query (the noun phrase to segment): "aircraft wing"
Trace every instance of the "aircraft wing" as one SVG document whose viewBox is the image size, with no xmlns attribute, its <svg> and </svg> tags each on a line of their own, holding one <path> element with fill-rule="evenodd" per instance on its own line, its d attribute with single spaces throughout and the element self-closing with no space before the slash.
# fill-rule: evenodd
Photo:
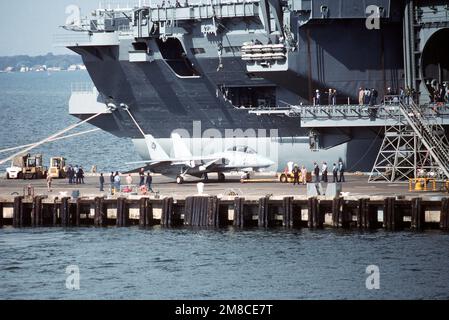
<svg viewBox="0 0 449 320">
<path fill-rule="evenodd" d="M 215 157 L 187 157 L 182 159 L 176 158 L 172 158 L 157 160 L 152 160 L 132 162 L 126 163 L 128 165 L 144 165 L 152 166 L 164 164 L 179 165 L 188 165 L 192 167 L 199 166 L 203 166 L 208 167 L 223 159 Z M 203 165 L 204 164 L 196 164 L 196 162 L 201 162 L 199 161 L 203 162 L 207 161 L 207 163 Z"/>
</svg>

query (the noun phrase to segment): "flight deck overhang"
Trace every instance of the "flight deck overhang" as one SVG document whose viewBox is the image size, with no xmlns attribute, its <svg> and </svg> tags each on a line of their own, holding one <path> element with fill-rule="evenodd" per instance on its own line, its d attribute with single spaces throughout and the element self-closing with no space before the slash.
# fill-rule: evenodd
<svg viewBox="0 0 449 320">
<path fill-rule="evenodd" d="M 53 41 L 54 45 L 60 47 L 67 47 L 69 48 L 74 47 L 93 46 L 97 47 L 106 46 L 118 46 L 120 43 L 119 36 L 119 32 L 97 32 L 93 33 L 89 32 L 77 32 L 72 34 L 63 34 L 55 35 Z"/>
</svg>

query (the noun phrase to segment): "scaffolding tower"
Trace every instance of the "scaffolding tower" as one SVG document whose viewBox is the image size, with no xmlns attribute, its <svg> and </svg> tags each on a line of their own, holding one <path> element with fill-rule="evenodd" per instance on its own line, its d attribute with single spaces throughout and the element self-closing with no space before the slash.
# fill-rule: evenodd
<svg viewBox="0 0 449 320">
<path fill-rule="evenodd" d="M 427 177 L 442 180 L 449 178 L 449 144 L 443 126 L 438 122 L 437 115 L 437 110 L 422 109 L 412 101 L 405 103 L 397 99 L 395 103 L 385 107 L 391 111 L 385 115 L 390 119 L 395 119 L 395 123 L 386 125 L 384 139 L 375 162 L 369 178 L 369 182 L 395 182 L 406 181 L 410 178 Z"/>
</svg>

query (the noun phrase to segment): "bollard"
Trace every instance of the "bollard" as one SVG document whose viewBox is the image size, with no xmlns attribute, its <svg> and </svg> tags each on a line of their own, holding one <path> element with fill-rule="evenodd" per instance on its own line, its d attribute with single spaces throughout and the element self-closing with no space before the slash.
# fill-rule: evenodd
<svg viewBox="0 0 449 320">
<path fill-rule="evenodd" d="M 245 227 L 244 212 L 244 203 L 245 199 L 243 198 L 235 198 L 234 201 L 234 216 L 233 225 L 236 227 L 242 228 Z"/>
<path fill-rule="evenodd" d="M 440 229 L 445 231 L 449 231 L 449 198 L 443 198 L 442 200 L 441 198 L 441 202 L 440 221 Z"/>
<path fill-rule="evenodd" d="M 425 213 L 423 209 L 422 211 L 422 199 L 420 198 L 413 198 L 411 201 L 411 229 L 419 231 L 421 231 L 424 229 L 425 219 Z"/>
</svg>

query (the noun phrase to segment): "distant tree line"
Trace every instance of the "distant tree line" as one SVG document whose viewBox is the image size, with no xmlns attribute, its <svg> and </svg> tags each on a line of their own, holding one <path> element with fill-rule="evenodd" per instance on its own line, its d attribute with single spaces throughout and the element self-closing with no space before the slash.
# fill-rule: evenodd
<svg viewBox="0 0 449 320">
<path fill-rule="evenodd" d="M 67 69 L 71 65 L 78 64 L 82 64 L 82 60 L 80 56 L 76 55 L 53 55 L 51 52 L 46 55 L 36 56 L 21 55 L 15 56 L 10 56 L 0 57 L 0 70 L 3 70 L 8 67 L 12 67 L 17 70 L 23 67 L 28 67 L 30 68 L 38 65 L 42 66 L 44 65 L 48 68 L 55 68 Z"/>
</svg>

